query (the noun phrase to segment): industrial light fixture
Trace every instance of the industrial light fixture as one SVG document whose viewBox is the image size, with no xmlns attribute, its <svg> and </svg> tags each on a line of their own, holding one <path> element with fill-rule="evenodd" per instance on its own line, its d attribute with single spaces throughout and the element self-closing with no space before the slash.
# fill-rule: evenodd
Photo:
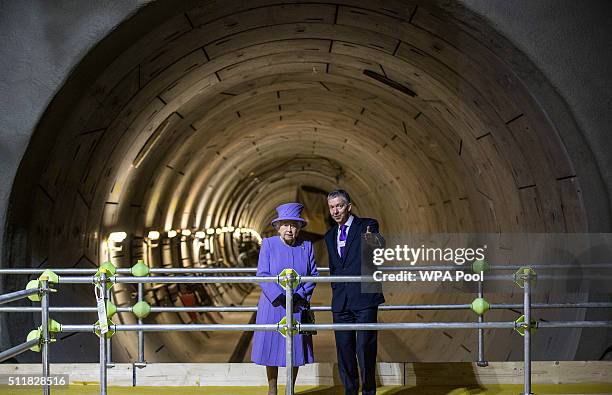
<svg viewBox="0 0 612 395">
<path fill-rule="evenodd" d="M 177 236 L 177 231 L 175 230 L 169 230 L 167 233 L 167 237 L 169 238 L 173 238 Z"/>
<path fill-rule="evenodd" d="M 206 233 L 203 231 L 199 231 L 195 232 L 195 237 L 199 239 L 202 239 L 206 237 Z"/>
<path fill-rule="evenodd" d="M 206 233 L 209 235 L 211 235 L 215 233 L 215 229 L 213 228 L 208 228 L 207 230 L 206 228 Z"/>
<path fill-rule="evenodd" d="M 187 229 L 183 229 L 181 232 L 182 235 L 185 236 L 190 236 L 192 232 L 190 231 L 192 230 Z"/>
<path fill-rule="evenodd" d="M 127 233 L 125 232 L 113 232 L 109 234 L 108 240 L 115 243 L 119 243 L 123 242 L 126 238 L 127 237 Z"/>
<path fill-rule="evenodd" d="M 147 238 L 151 240 L 158 240 L 160 237 L 160 233 L 161 232 L 152 230 L 148 232 Z"/>
<path fill-rule="evenodd" d="M 364 69 L 363 74 L 378 81 L 409 96 L 414 97 L 418 96 L 415 92 L 406 86 L 396 81 L 392 80 L 387 77 L 383 75 L 370 70 Z"/>
</svg>

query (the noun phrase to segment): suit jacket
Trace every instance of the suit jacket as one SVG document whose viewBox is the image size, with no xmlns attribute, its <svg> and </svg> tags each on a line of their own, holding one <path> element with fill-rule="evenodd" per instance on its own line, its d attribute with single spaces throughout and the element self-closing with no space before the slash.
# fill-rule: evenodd
<svg viewBox="0 0 612 395">
<path fill-rule="evenodd" d="M 362 250 L 361 246 L 362 234 L 366 232 L 368 225 L 372 233 L 379 233 L 379 227 L 378 223 L 375 219 L 367 218 L 360 218 L 354 215 L 353 221 L 348 231 L 344 257 L 341 258 L 338 253 L 337 242 L 338 228 L 337 224 L 328 230 L 325 237 L 329 258 L 330 275 L 339 276 L 349 276 L 362 275 Z M 336 282 L 331 283 L 332 291 L 332 312 L 338 312 L 345 310 L 358 310 L 375 307 L 385 302 L 381 286 L 376 286 L 372 287 L 373 283 L 368 285 L 368 291 L 371 291 L 373 287 L 377 292 L 362 292 L 362 283 L 347 283 Z"/>
</svg>

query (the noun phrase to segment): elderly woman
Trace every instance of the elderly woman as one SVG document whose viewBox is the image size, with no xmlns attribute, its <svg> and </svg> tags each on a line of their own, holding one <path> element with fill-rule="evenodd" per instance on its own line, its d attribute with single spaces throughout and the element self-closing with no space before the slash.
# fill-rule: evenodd
<svg viewBox="0 0 612 395">
<path fill-rule="evenodd" d="M 276 276 L 287 268 L 294 269 L 299 275 L 318 276 L 314 257 L 312 242 L 301 240 L 298 236 L 301 229 L 306 225 L 306 221 L 300 216 L 304 205 L 297 203 L 287 203 L 276 208 L 278 216 L 271 223 L 278 232 L 278 236 L 263 239 L 259 256 L 257 276 Z M 266 366 L 270 395 L 275 395 L 277 391 L 278 366 L 286 366 L 285 338 L 278 332 L 256 331 L 254 335 L 251 360 L 257 364 Z M 256 324 L 277 324 L 286 314 L 285 305 L 286 297 L 285 290 L 277 283 L 259 283 L 263 291 L 258 302 Z M 295 334 L 293 341 L 293 371 L 294 387 L 298 366 L 314 362 L 312 339 L 311 335 Z M 294 319 L 299 322 L 301 313 L 308 304 L 315 286 L 315 283 L 300 283 L 294 291 L 293 298 Z"/>
</svg>

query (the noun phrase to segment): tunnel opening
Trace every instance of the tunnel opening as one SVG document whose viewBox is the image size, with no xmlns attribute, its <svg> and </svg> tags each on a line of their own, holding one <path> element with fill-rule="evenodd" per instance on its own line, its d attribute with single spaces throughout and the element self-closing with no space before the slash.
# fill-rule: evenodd
<svg viewBox="0 0 612 395">
<path fill-rule="evenodd" d="M 7 225 L 7 262 L 22 267 L 95 267 L 107 259 L 124 268 L 141 258 L 151 267 L 182 267 L 255 265 L 258 239 L 274 233 L 269 224 L 277 204 L 297 200 L 303 201 L 313 224 L 308 235 L 316 244 L 319 265 L 327 266 L 321 237 L 326 228 L 325 192 L 340 187 L 351 192 L 357 213 L 380 219 L 383 232 L 586 232 L 602 207 L 586 205 L 573 147 L 567 147 L 551 115 L 553 104 L 536 101 L 536 94 L 517 74 L 517 69 L 534 67 L 484 22 L 457 4 L 389 1 L 378 3 L 353 0 L 331 3 L 255 1 L 223 3 L 197 2 L 169 12 L 167 2 L 153 2 L 124 23 L 73 72 L 76 82 L 59 93 L 40 123 L 15 180 Z M 148 361 L 218 361 L 248 359 L 245 338 L 177 333 L 147 335 Z M 473 360 L 472 333 L 433 338 L 426 333 L 389 332 L 380 340 L 382 361 L 450 360 Z M 254 304 L 257 288 L 246 286 L 156 286 L 146 288 L 146 298 L 153 306 Z M 573 330 L 571 335 L 553 331 L 536 348 L 545 359 L 572 359 L 579 351 L 581 333 L 597 330 Z M 248 322 L 244 315 L 209 313 L 198 315 L 164 313 L 149 317 L 150 322 Z M 489 333 L 488 354 L 492 360 L 520 360 L 520 350 L 503 330 Z M 64 339 L 73 351 L 57 355 L 57 361 L 95 360 L 97 346 L 83 334 Z M 132 361 L 137 352 L 133 334 L 118 333 L 112 351 L 117 361 Z M 54 297 L 54 303 L 93 305 L 93 295 L 75 285 Z M 466 319 L 466 313 L 401 313 L 385 315 L 388 320 Z M 114 288 L 113 297 L 118 306 L 132 305 L 136 289 L 125 284 Z M 316 347 L 322 351 L 319 360 L 334 360 L 332 337 L 319 336 Z M 121 250 L 108 250 L 108 234 L 119 231 L 128 233 Z M 420 303 L 426 296 L 389 295 L 388 303 Z M 574 338 L 565 349 L 548 350 L 547 344 L 561 338 Z M 33 326 L 33 317 L 19 317 L 14 324 L 22 329 Z M 68 317 L 73 323 L 94 322 L 93 316 Z M 460 302 L 429 294 L 427 302 Z M 87 75 L 96 59 L 105 66 L 96 73 Z M 142 28 L 143 20 L 154 16 L 159 23 Z M 12 278 L 7 286 L 18 288 L 24 278 Z M 590 182 L 587 194 L 602 194 Z M 108 41 L 124 40 L 110 52 Z M 132 323 L 135 318 L 122 316 L 121 322 Z M 584 317 L 565 312 L 558 317 Z M 320 289 L 321 304 L 329 295 Z"/>
</svg>

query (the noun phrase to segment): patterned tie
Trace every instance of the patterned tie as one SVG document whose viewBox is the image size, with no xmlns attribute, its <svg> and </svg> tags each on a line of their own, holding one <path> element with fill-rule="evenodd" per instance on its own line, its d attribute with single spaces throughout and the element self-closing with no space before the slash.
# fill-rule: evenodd
<svg viewBox="0 0 612 395">
<path fill-rule="evenodd" d="M 340 232 L 339 241 L 343 241 L 346 242 L 347 235 L 346 234 L 346 230 L 347 226 L 344 224 L 340 226 Z M 345 253 L 345 251 L 346 245 L 340 247 L 340 256 L 343 257 Z"/>
</svg>

